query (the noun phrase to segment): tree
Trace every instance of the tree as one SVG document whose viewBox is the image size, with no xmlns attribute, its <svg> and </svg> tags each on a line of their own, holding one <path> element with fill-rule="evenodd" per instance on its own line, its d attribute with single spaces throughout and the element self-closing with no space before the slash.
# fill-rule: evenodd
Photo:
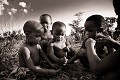
<svg viewBox="0 0 120 80">
<path fill-rule="evenodd" d="M 115 17 L 105 17 L 105 21 L 107 22 L 107 26 L 105 30 L 105 32 L 106 32 L 111 36 L 113 37 L 113 32 L 115 31 L 113 26 L 114 24 L 117 20 Z M 117 27 L 117 26 L 116 25 L 116 27 Z"/>
<path fill-rule="evenodd" d="M 79 12 L 74 15 L 75 16 L 77 17 L 77 19 L 72 21 L 73 22 L 68 25 L 72 27 L 71 36 L 75 37 L 75 41 L 82 41 L 83 37 L 82 37 L 84 29 L 84 27 L 80 26 L 80 22 L 82 21 L 82 17 L 81 19 L 83 12 Z"/>
</svg>

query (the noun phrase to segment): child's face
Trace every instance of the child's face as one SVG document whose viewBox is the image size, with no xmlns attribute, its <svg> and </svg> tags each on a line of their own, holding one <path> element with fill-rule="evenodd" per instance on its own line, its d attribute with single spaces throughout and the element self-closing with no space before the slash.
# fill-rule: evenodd
<svg viewBox="0 0 120 80">
<path fill-rule="evenodd" d="M 85 37 L 87 38 L 91 38 L 95 39 L 97 34 L 97 29 L 93 21 L 86 21 L 85 24 L 85 31 L 86 29 Z"/>
<path fill-rule="evenodd" d="M 35 44 L 33 45 L 39 44 L 41 40 L 41 35 L 42 37 L 41 32 L 33 32 L 31 33 L 27 36 L 27 39 L 28 43 Z"/>
<path fill-rule="evenodd" d="M 65 27 L 61 27 L 61 28 L 56 27 L 56 28 L 52 30 L 53 35 L 53 39 L 58 42 L 63 40 L 65 35 L 66 29 Z"/>
<path fill-rule="evenodd" d="M 45 30 L 48 30 L 49 29 L 51 24 L 52 24 L 51 18 L 48 16 L 44 16 L 40 18 L 40 22 L 42 26 L 43 26 Z"/>
</svg>

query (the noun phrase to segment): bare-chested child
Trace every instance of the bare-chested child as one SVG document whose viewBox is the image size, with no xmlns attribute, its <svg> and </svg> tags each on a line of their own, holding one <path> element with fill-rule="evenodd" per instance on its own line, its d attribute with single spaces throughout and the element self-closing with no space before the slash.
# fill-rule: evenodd
<svg viewBox="0 0 120 80">
<path fill-rule="evenodd" d="M 65 35 L 66 31 L 66 26 L 63 22 L 57 21 L 58 22 L 54 22 L 52 28 L 53 40 L 49 42 L 48 49 L 48 55 L 50 59 L 53 63 L 57 63 L 60 67 L 64 65 L 65 63 L 66 65 L 67 60 L 67 56 L 69 56 L 68 52 L 69 54 L 70 52 L 70 45 L 69 47 L 66 43 Z"/>
<path fill-rule="evenodd" d="M 85 26 L 88 25 L 86 26 L 90 25 L 91 27 L 90 26 L 89 31 L 85 31 L 85 36 L 84 37 L 86 38 L 83 42 L 81 47 L 78 53 L 79 54 L 77 54 L 67 62 L 71 62 L 77 59 L 80 59 L 81 63 L 86 67 L 90 67 L 89 66 L 87 59 L 86 53 L 85 42 L 88 38 L 92 38 L 96 40 L 97 42 L 96 46 L 94 47 L 96 47 L 96 51 L 98 55 L 101 59 L 108 55 L 109 53 L 110 55 L 113 51 L 113 48 L 110 46 L 106 45 L 106 44 L 103 40 L 102 42 L 102 38 L 109 37 L 107 36 L 111 37 L 108 35 L 104 35 L 104 32 L 103 31 L 106 27 L 106 23 L 104 19 L 101 15 L 92 15 L 94 16 L 89 16 L 91 17 L 87 18 L 86 22 L 90 21 L 94 23 L 95 25 L 96 26 L 92 26 L 92 25 L 88 23 L 87 25 L 85 22 Z"/>
<path fill-rule="evenodd" d="M 42 25 L 44 29 L 44 33 L 41 40 L 43 40 L 41 42 L 41 46 L 45 54 L 47 54 L 47 49 L 48 41 L 52 39 L 53 38 L 53 34 L 52 36 L 50 28 L 52 24 L 52 19 L 51 15 L 47 14 L 43 14 L 41 15 L 39 20 L 41 25 Z"/>
<path fill-rule="evenodd" d="M 52 36 L 50 28 L 52 24 L 52 17 L 48 14 L 43 14 L 41 15 L 39 20 L 41 25 L 42 25 L 44 29 L 44 33 L 43 40 L 48 40 L 54 37 Z"/>
<path fill-rule="evenodd" d="M 103 26 L 99 24 L 101 24 L 104 19 L 101 15 L 93 15 L 88 18 L 87 19 L 85 23 L 85 29 L 87 33 L 86 35 L 88 36 L 88 37 L 85 42 L 84 45 L 85 49 L 82 48 L 79 53 L 78 56 L 81 56 L 81 52 L 82 54 L 83 52 L 82 56 L 84 53 L 86 57 L 86 59 L 84 57 L 84 59 L 83 62 L 86 63 L 87 60 L 88 67 L 89 65 L 90 70 L 94 72 L 96 74 L 100 76 L 102 76 L 101 79 L 102 80 L 118 80 L 120 79 L 119 75 L 120 75 L 119 69 L 120 69 L 119 65 L 120 53 L 119 55 L 120 51 L 120 43 L 119 43 L 110 37 L 99 34 L 98 36 L 97 32 L 98 34 L 98 29 L 100 29 L 100 26 Z M 100 58 L 100 57 L 98 53 L 100 53 L 97 50 L 97 45 L 99 44 L 98 42 L 100 42 L 101 44 L 103 43 L 107 46 L 114 48 L 116 51 L 111 53 L 106 56 L 102 58 Z M 97 39 L 96 37 L 101 37 L 100 38 L 100 41 L 99 38 L 97 42 Z M 93 36 L 97 36 L 95 37 L 91 37 Z M 88 54 L 85 54 L 86 52 Z M 86 61 L 85 62 L 84 60 L 86 60 Z"/>
<path fill-rule="evenodd" d="M 26 36 L 26 40 L 25 42 L 21 47 L 19 51 L 19 63 L 20 67 L 24 67 L 29 69 L 31 71 L 37 73 L 41 75 L 50 75 L 48 74 L 52 75 L 56 74 L 58 71 L 59 70 L 50 69 L 46 69 L 41 67 L 39 64 L 41 60 L 41 59 L 45 59 L 51 66 L 53 66 L 55 65 L 51 63 L 49 59 L 48 59 L 46 55 L 44 55 L 40 45 L 39 45 L 41 40 L 41 36 L 44 34 L 44 30 L 42 26 L 37 22 L 32 20 L 30 20 L 26 22 L 23 27 L 24 32 Z"/>
<path fill-rule="evenodd" d="M 115 51 L 110 54 L 109 54 L 103 58 L 102 59 L 100 58 L 96 49 L 96 46 L 98 43 L 95 39 L 90 37 L 90 38 L 87 39 L 85 43 L 86 50 L 87 52 L 87 56 L 90 67 L 91 70 L 95 73 L 103 76 L 101 80 L 120 80 L 120 70 L 119 72 L 120 68 L 119 62 L 120 56 L 120 43 L 116 41 L 110 37 L 105 37 L 101 38 L 101 43 L 105 43 L 104 44 L 115 49 Z M 92 18 L 96 15 L 93 15 L 91 16 L 86 20 L 85 25 L 85 29 L 88 33 L 88 35 L 90 35 L 93 33 L 89 31 L 92 29 L 94 33 L 95 30 L 96 32 L 95 27 L 98 27 L 95 25 L 95 21 L 93 20 L 88 19 L 91 18 Z M 96 35 L 96 33 L 93 34 Z"/>
</svg>

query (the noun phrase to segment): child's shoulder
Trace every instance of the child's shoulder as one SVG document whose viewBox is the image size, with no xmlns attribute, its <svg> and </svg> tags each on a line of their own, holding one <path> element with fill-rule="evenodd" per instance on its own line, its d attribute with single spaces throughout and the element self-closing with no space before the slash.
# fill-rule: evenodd
<svg viewBox="0 0 120 80">
<path fill-rule="evenodd" d="M 19 52 L 19 54 L 28 53 L 30 52 L 30 47 L 24 44 L 20 47 Z"/>
</svg>

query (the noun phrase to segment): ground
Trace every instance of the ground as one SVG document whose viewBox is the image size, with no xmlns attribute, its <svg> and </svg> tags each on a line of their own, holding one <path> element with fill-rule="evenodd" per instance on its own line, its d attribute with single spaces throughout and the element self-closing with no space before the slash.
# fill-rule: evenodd
<svg viewBox="0 0 120 80">
<path fill-rule="evenodd" d="M 37 76 L 33 74 L 20 74 L 16 73 L 14 77 L 15 78 L 8 78 L 12 71 L 13 74 L 16 70 L 17 65 L 18 67 L 18 50 L 20 46 L 24 41 L 20 40 L 22 41 L 13 40 L 12 42 L 8 42 L 4 43 L 6 42 L 3 43 L 2 41 L 1 46 L 0 62 L 0 80 L 7 80 L 5 79 L 10 80 L 95 80 L 96 78 L 96 76 L 91 72 L 87 69 L 83 67 L 81 63 L 78 61 L 74 62 L 76 63 L 70 64 L 69 64 L 63 67 L 60 72 L 55 75 L 51 76 Z M 80 43 L 74 43 L 76 44 L 72 44 L 72 46 L 77 52 L 80 46 Z"/>
</svg>

